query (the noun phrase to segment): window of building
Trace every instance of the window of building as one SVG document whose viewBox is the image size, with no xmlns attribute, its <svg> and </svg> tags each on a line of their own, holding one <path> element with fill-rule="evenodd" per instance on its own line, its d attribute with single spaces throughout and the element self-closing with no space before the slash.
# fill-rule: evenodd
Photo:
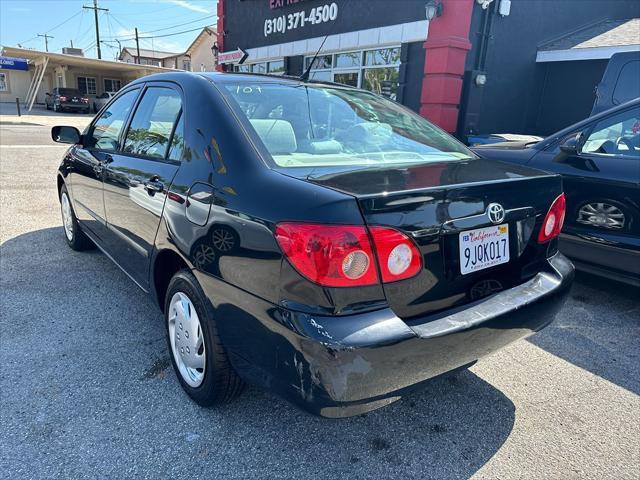
<svg viewBox="0 0 640 480">
<path fill-rule="evenodd" d="M 118 147 L 118 139 L 121 131 L 137 96 L 138 90 L 136 89 L 128 92 L 116 100 L 106 109 L 102 113 L 91 129 L 87 146 L 89 148 L 94 148 L 107 151 L 116 151 Z"/>
<path fill-rule="evenodd" d="M 152 87 L 147 89 L 135 112 L 125 139 L 124 151 L 127 153 L 160 159 L 164 159 L 166 154 L 173 129 L 182 107 L 180 95 L 174 89 L 159 87 Z"/>
<path fill-rule="evenodd" d="M 0 73 L 0 92 L 8 92 L 8 81 L 7 74 L 5 73 Z"/>
<path fill-rule="evenodd" d="M 77 86 L 81 93 L 87 95 L 91 94 L 95 95 L 97 93 L 96 88 L 96 77 L 90 77 L 78 76 L 77 79 Z"/>
<path fill-rule="evenodd" d="M 187 71 L 191 71 L 191 61 L 183 58 L 182 65 L 183 70 Z"/>
<path fill-rule="evenodd" d="M 314 61 L 310 76 L 311 79 L 323 81 L 331 81 L 369 90 L 395 100 L 397 95 L 397 90 L 399 78 L 400 54 L 400 47 L 394 47 L 380 49 L 351 52 L 342 52 L 331 55 L 321 55 Z M 305 69 L 310 65 L 312 57 L 305 57 Z"/>
<path fill-rule="evenodd" d="M 266 74 L 267 72 L 267 64 L 266 62 L 262 62 L 260 63 L 256 63 L 251 65 L 251 70 L 253 73 Z"/>
<path fill-rule="evenodd" d="M 121 87 L 121 80 L 117 79 L 104 79 L 104 91 L 109 92 L 114 92 L 118 91 Z"/>
<path fill-rule="evenodd" d="M 276 61 L 272 61 L 268 62 L 268 69 L 267 69 L 269 74 L 280 75 L 285 73 L 285 69 L 284 60 L 280 60 Z"/>
</svg>

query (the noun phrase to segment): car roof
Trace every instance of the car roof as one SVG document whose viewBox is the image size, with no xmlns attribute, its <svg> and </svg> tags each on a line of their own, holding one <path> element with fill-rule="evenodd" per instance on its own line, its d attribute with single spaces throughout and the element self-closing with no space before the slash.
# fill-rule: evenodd
<svg viewBox="0 0 640 480">
<path fill-rule="evenodd" d="M 160 73 L 139 78 L 128 84 L 131 85 L 148 81 L 173 81 L 179 83 L 188 78 L 204 77 L 213 83 L 219 84 L 238 81 L 245 82 L 265 82 L 286 85 L 324 85 L 352 90 L 361 90 L 347 85 L 331 82 L 316 80 L 311 80 L 303 81 L 299 77 L 284 75 L 275 75 L 254 73 L 234 72 L 195 72 L 178 71 L 174 72 Z"/>
</svg>

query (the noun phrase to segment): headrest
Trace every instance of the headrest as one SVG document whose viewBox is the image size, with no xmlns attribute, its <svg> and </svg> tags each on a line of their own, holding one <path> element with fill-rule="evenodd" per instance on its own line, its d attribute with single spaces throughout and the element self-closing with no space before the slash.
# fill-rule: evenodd
<svg viewBox="0 0 640 480">
<path fill-rule="evenodd" d="M 390 125 L 386 123 L 370 122 L 365 122 L 352 126 L 349 130 L 349 134 L 355 139 L 369 143 L 376 144 L 383 144 L 387 142 L 393 133 L 393 131 Z"/>
<path fill-rule="evenodd" d="M 290 123 L 284 120 L 278 119 L 250 119 L 251 124 L 271 154 L 289 154 L 295 152 L 297 148 L 295 133 Z"/>
</svg>

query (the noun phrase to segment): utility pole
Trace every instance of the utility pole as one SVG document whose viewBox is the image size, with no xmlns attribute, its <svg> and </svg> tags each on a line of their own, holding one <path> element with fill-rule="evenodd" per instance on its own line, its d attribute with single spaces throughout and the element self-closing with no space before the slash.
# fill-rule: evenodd
<svg viewBox="0 0 640 480">
<path fill-rule="evenodd" d="M 138 30 L 136 26 L 135 28 L 135 32 L 136 48 L 137 52 L 136 63 L 139 64 L 140 64 L 140 56 L 139 41 Z"/>
<path fill-rule="evenodd" d="M 93 6 L 83 6 L 83 9 L 90 9 L 94 11 L 94 15 L 96 35 L 96 39 L 97 53 L 98 59 L 101 59 L 101 50 L 99 33 L 98 12 L 99 10 L 106 11 L 110 11 L 105 8 L 99 8 L 97 4 L 97 0 L 93 0 Z"/>
<path fill-rule="evenodd" d="M 44 37 L 45 41 L 45 49 L 47 53 L 48 51 L 48 39 L 50 38 L 54 38 L 54 37 L 47 34 L 37 34 L 38 37 Z"/>
</svg>

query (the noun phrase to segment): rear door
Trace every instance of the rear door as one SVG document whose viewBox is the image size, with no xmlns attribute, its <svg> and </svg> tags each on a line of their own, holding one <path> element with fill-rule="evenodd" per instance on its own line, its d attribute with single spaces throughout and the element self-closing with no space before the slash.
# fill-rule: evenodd
<svg viewBox="0 0 640 480">
<path fill-rule="evenodd" d="M 105 172 L 104 195 L 110 250 L 115 260 L 140 285 L 147 289 L 149 261 L 168 189 L 179 166 L 182 153 L 183 137 L 182 103 L 181 92 L 172 84 L 156 82 L 146 86 L 137 105 L 125 135 L 122 149 L 114 155 Z"/>
<path fill-rule="evenodd" d="M 75 213 L 78 219 L 97 236 L 102 239 L 105 235 L 105 213 L 103 197 L 103 176 L 105 167 L 113 160 L 113 155 L 118 151 L 119 139 L 140 89 L 133 89 L 124 93 L 109 106 L 94 122 L 90 127 L 84 137 L 83 145 L 75 147 L 72 152 L 73 158 L 70 180 Z"/>
<path fill-rule="evenodd" d="M 561 152 L 557 145 L 545 152 L 534 157 L 530 165 L 562 174 L 564 189 L 567 195 L 567 213 L 564 232 L 605 244 L 617 244 L 621 246 L 637 245 L 640 231 L 640 107 L 634 107 L 606 117 L 582 130 L 578 154 L 572 155 Z"/>
</svg>

